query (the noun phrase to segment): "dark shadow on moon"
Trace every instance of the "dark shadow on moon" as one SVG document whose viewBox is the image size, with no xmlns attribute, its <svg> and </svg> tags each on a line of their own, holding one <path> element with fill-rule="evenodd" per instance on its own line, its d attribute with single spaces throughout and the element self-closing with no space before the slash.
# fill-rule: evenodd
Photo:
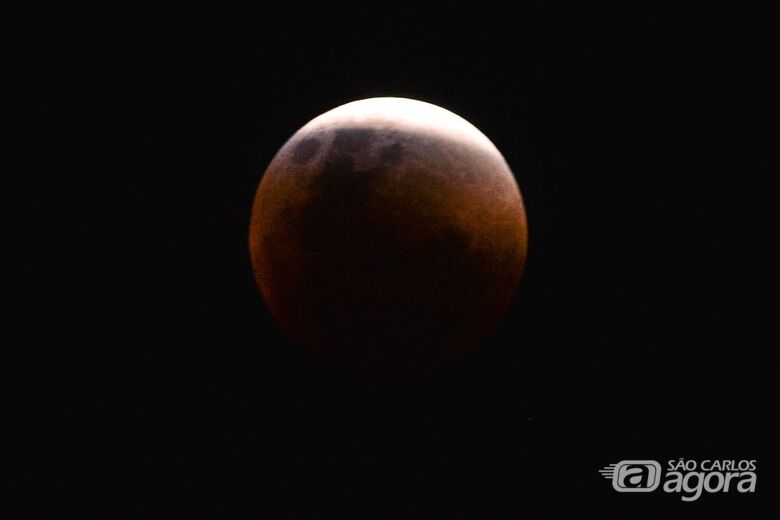
<svg viewBox="0 0 780 520">
<path fill-rule="evenodd" d="M 415 372 L 436 366 L 468 347 L 491 326 L 496 310 L 507 297 L 506 278 L 500 271 L 522 261 L 520 251 L 498 250 L 489 256 L 473 248 L 474 234 L 459 227 L 447 215 L 453 209 L 447 199 L 449 165 L 454 164 L 452 144 L 429 136 L 412 136 L 360 127 L 335 129 L 329 146 L 323 147 L 328 137 L 306 137 L 292 147 L 292 160 L 305 170 L 305 177 L 295 189 L 305 190 L 305 197 L 280 208 L 262 236 L 273 304 L 286 316 L 288 330 L 309 351 L 322 360 L 364 374 Z M 316 154 L 319 165 L 308 164 Z M 296 251 L 292 266 L 289 250 Z M 425 154 L 427 161 L 418 162 L 420 154 Z M 440 166 L 435 170 L 428 170 L 430 163 Z"/>
<path fill-rule="evenodd" d="M 380 154 L 380 164 L 389 168 L 393 167 L 399 164 L 403 158 L 404 154 L 404 146 L 399 142 L 395 142 L 382 148 Z"/>
<path fill-rule="evenodd" d="M 292 155 L 295 162 L 300 165 L 308 163 L 317 153 L 321 147 L 321 143 L 319 139 L 315 137 L 308 137 L 301 140 L 294 148 Z"/>
<path fill-rule="evenodd" d="M 336 152 L 340 152 L 348 154 L 355 154 L 370 149 L 377 139 L 379 133 L 376 129 L 355 127 L 355 128 L 336 129 L 334 133 L 335 134 L 332 146 Z"/>
</svg>

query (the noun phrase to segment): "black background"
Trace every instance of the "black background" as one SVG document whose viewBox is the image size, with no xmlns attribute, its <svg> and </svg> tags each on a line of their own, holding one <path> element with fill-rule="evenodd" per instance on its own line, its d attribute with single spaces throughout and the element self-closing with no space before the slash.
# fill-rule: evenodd
<svg viewBox="0 0 780 520">
<path fill-rule="evenodd" d="M 25 315 L 23 380 L 10 395 L 22 411 L 24 468 L 13 479 L 31 519 L 67 511 L 103 518 L 495 518 L 586 513 L 759 516 L 772 476 L 768 458 L 773 343 L 762 329 L 771 312 L 766 304 L 769 197 L 758 152 L 763 68 L 757 16 L 584 6 L 519 5 L 514 13 L 481 9 L 431 13 L 390 4 L 340 12 L 300 6 L 280 11 L 142 13 L 75 13 L 87 30 L 53 18 L 40 28 L 30 92 L 35 100 L 32 197 L 24 215 L 29 289 L 19 303 Z M 466 118 L 493 140 L 513 169 L 526 201 L 530 230 L 529 261 L 514 307 L 492 337 L 460 364 L 426 379 L 373 386 L 344 382 L 307 363 L 272 321 L 253 283 L 247 248 L 247 229 L 254 192 L 266 165 L 288 137 L 316 114 L 355 99 L 391 94 L 436 103 Z M 758 492 L 705 495 L 692 505 L 666 494 L 617 494 L 596 470 L 623 459 L 758 459 Z"/>
</svg>

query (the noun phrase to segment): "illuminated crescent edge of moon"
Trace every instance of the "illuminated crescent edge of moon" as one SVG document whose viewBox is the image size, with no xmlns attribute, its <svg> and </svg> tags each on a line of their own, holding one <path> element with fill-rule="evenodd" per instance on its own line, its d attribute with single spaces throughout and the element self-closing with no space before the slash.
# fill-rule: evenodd
<svg viewBox="0 0 780 520">
<path fill-rule="evenodd" d="M 425 132 L 433 131 L 475 146 L 493 151 L 500 155 L 499 151 L 489 138 L 473 125 L 463 118 L 439 106 L 425 102 L 406 98 L 390 97 L 377 97 L 350 102 L 330 110 L 314 118 L 298 131 L 302 134 L 324 130 L 332 126 L 339 125 L 349 122 L 357 126 L 380 127 L 403 130 L 415 129 Z"/>
</svg>

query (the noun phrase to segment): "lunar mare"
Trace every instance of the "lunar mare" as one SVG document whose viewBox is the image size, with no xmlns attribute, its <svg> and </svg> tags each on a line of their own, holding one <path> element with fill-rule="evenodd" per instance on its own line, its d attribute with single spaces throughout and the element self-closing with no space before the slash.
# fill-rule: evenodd
<svg viewBox="0 0 780 520">
<path fill-rule="evenodd" d="M 527 223 L 521 195 L 513 175 L 499 151 L 480 131 L 460 117 L 434 105 L 401 98 L 375 98 L 348 103 L 315 118 L 295 133 L 274 157 L 263 176 L 254 201 L 249 238 L 254 275 L 268 308 L 289 336 L 310 355 L 343 371 L 372 379 L 426 372 L 455 359 L 489 333 L 512 301 L 523 270 L 527 246 Z"/>
</svg>

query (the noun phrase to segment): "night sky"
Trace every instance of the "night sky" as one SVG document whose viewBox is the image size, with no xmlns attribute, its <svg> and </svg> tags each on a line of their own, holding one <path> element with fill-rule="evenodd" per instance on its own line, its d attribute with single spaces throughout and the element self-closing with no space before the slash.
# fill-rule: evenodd
<svg viewBox="0 0 780 520">
<path fill-rule="evenodd" d="M 758 516 L 770 490 L 769 427 L 776 405 L 768 380 L 776 378 L 766 324 L 771 310 L 758 299 L 767 295 L 770 235 L 766 164 L 759 155 L 763 63 L 755 16 L 597 8 L 587 4 L 556 7 L 521 4 L 516 12 L 441 12 L 428 15 L 391 4 L 347 12 L 307 12 L 303 5 L 276 13 L 116 13 L 80 31 L 50 19 L 39 29 L 50 37 L 31 43 L 38 59 L 30 93 L 35 98 L 32 196 L 22 217 L 23 269 L 29 288 L 17 305 L 22 311 L 20 382 L 8 396 L 21 413 L 23 468 L 13 480 L 30 519 L 76 511 L 81 518 L 514 518 L 573 513 Z M 346 102 L 373 96 L 411 97 L 443 106 L 470 121 L 493 141 L 511 166 L 525 198 L 530 234 L 528 264 L 514 306 L 493 335 L 461 362 L 428 378 L 375 386 L 346 382 L 308 363 L 272 320 L 254 284 L 246 243 L 251 206 L 261 174 L 281 145 L 310 118 Z M 707 494 L 691 505 L 668 493 L 618 494 L 596 470 L 623 459 L 758 459 L 757 494 Z"/>
</svg>

